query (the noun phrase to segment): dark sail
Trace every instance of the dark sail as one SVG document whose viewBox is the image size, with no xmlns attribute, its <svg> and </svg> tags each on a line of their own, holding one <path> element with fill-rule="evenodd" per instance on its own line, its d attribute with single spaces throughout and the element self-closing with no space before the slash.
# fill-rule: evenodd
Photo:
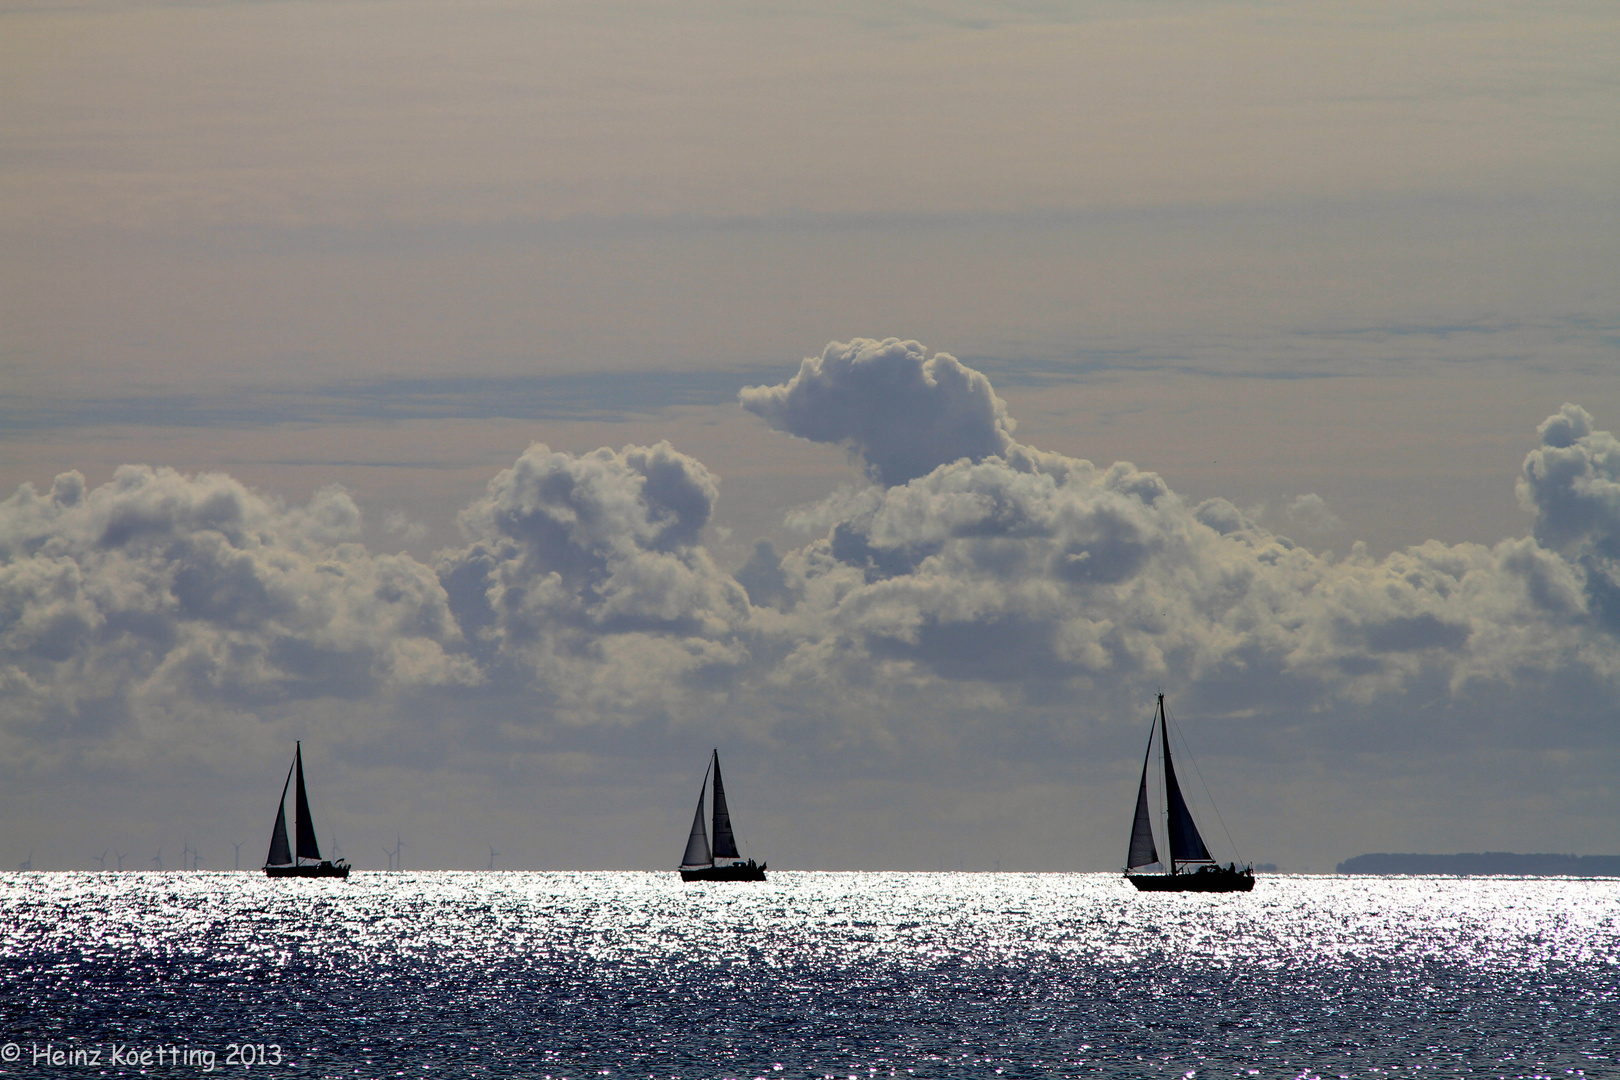
<svg viewBox="0 0 1620 1080">
<path fill-rule="evenodd" d="M 278 804 L 278 808 L 266 865 L 287 865 L 293 862 L 289 844 L 285 818 L 285 804 L 288 786 L 291 783 L 293 772 L 291 766 Z"/>
<path fill-rule="evenodd" d="M 1179 864 L 1190 862 L 1208 862 L 1212 861 L 1179 788 L 1173 766 L 1161 694 L 1159 700 L 1162 750 L 1163 754 L 1168 816 L 1168 841 L 1172 873 Z"/>
<path fill-rule="evenodd" d="M 320 861 L 321 857 L 312 822 L 308 804 L 301 761 L 301 742 L 295 750 L 294 770 L 296 775 L 295 798 L 295 826 L 297 855 L 299 859 L 308 859 Z"/>
<path fill-rule="evenodd" d="M 703 792 L 700 788 L 700 794 L 695 813 L 692 827 L 682 862 L 682 868 L 692 868 L 712 865 L 707 838 L 704 828 L 703 813 Z"/>
<path fill-rule="evenodd" d="M 717 749 L 713 758 L 714 789 L 713 822 L 713 859 L 736 859 L 740 857 L 731 826 L 718 763 Z"/>
<path fill-rule="evenodd" d="M 682 861 L 682 869 L 692 869 L 713 866 L 713 861 L 710 852 L 704 820 L 704 801 L 707 785 L 707 771 L 700 786 L 700 791 L 696 806 L 692 827 Z"/>
<path fill-rule="evenodd" d="M 1151 733 L 1144 761 L 1126 865 L 1129 870 L 1160 862 L 1152 833 L 1147 794 L 1147 771 L 1151 753 Z"/>
</svg>

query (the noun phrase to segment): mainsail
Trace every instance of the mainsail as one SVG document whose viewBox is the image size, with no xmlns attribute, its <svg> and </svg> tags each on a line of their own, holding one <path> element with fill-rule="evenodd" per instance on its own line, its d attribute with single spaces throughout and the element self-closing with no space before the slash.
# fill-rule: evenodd
<svg viewBox="0 0 1620 1080">
<path fill-rule="evenodd" d="M 712 760 L 714 779 L 713 814 L 713 859 L 739 859 L 740 855 L 733 835 L 718 762 L 717 749 Z"/>
<path fill-rule="evenodd" d="M 1179 787 L 1173 767 L 1162 696 L 1159 701 L 1161 741 L 1166 790 L 1168 825 L 1168 841 L 1172 873 L 1181 864 L 1192 862 L 1213 862 L 1196 826 Z"/>
<path fill-rule="evenodd" d="M 297 856 L 299 860 L 308 859 L 319 862 L 321 857 L 313 826 L 307 798 L 303 771 L 301 761 L 301 742 L 295 750 L 295 759 L 294 768 L 296 776 L 295 797 L 295 827 Z"/>
</svg>

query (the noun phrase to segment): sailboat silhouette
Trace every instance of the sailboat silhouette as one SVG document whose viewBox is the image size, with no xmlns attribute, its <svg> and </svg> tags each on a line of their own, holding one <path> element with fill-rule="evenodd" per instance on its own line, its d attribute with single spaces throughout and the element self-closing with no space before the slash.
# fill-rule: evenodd
<svg viewBox="0 0 1620 1080">
<path fill-rule="evenodd" d="M 1147 795 L 1148 771 L 1153 745 L 1152 727 L 1142 770 L 1128 854 L 1125 876 L 1139 891 L 1247 892 L 1254 888 L 1253 868 L 1238 868 L 1234 863 L 1223 868 L 1211 858 L 1178 785 L 1171 756 L 1163 694 L 1158 695 L 1155 720 L 1160 743 L 1166 803 L 1166 836 L 1169 854 L 1168 865 L 1161 863 L 1153 835 Z M 1166 865 L 1164 873 L 1145 872 L 1149 866 Z"/>
<path fill-rule="evenodd" d="M 322 859 L 310 814 L 301 759 L 301 742 L 295 745 L 295 757 L 282 791 L 264 871 L 268 877 L 328 877 L 347 878 L 351 868 L 345 860 L 330 861 Z M 296 841 L 296 853 L 289 843 L 286 822 L 286 798 L 289 785 L 294 787 L 294 830 Z"/>
<path fill-rule="evenodd" d="M 742 861 L 733 832 L 718 763 L 718 753 L 715 749 L 700 793 L 691 831 L 679 871 L 684 882 L 764 881 L 766 865 L 752 860 Z M 708 772 L 712 772 L 714 780 L 712 815 L 714 844 L 711 850 L 704 822 L 704 801 Z"/>
</svg>

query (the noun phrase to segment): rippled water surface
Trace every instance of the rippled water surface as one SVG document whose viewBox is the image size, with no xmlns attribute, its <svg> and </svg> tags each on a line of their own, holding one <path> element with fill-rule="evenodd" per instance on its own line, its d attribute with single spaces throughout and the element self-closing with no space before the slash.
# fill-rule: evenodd
<svg viewBox="0 0 1620 1080">
<path fill-rule="evenodd" d="M 672 873 L 356 873 L 348 882 L 280 881 L 233 873 L 0 874 L 0 1001 L 7 1074 L 53 1076 L 140 1073 L 129 1054 L 159 1050 L 146 1075 L 198 1075 L 212 1051 L 215 1073 L 244 1074 L 227 1047 L 276 1046 L 279 1059 L 251 1070 L 265 1076 L 809 1077 L 866 1080 L 875 1076 L 1620 1076 L 1620 880 L 1266 876 L 1245 896 L 1142 896 L 1113 874 L 775 873 L 766 885 L 682 886 Z M 79 1053 L 52 1063 L 41 1051 Z"/>
</svg>

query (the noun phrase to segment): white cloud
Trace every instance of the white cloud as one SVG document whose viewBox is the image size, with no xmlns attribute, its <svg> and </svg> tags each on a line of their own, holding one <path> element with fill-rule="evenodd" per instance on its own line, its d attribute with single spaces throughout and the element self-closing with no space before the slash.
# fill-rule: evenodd
<svg viewBox="0 0 1620 1080">
<path fill-rule="evenodd" d="M 1593 430 L 1593 418 L 1581 407 L 1567 403 L 1537 429 L 1543 444 L 1528 455 L 1517 487 L 1521 505 L 1536 515 L 1534 535 L 1545 546 L 1573 554 L 1592 553 L 1608 558 L 1620 558 L 1620 441 L 1607 431 Z"/>
<path fill-rule="evenodd" d="M 461 514 L 467 546 L 439 553 L 438 568 L 462 627 L 485 647 L 487 662 L 517 661 L 569 708 L 600 706 L 614 718 L 638 702 L 665 701 L 710 668 L 738 666 L 746 656 L 736 636 L 748 618 L 747 592 L 718 568 L 699 539 L 718 494 L 718 480 L 700 463 L 663 443 L 574 455 L 536 444 L 490 482 L 486 493 Z"/>
<path fill-rule="evenodd" d="M 428 569 L 406 557 L 376 556 L 352 540 L 359 532 L 360 511 L 342 489 L 324 488 L 304 507 L 286 507 L 219 473 L 187 477 L 171 470 L 126 465 L 107 484 L 89 490 L 78 473 L 60 475 L 46 495 L 26 485 L 0 505 L 0 705 L 9 728 L 49 739 L 79 730 L 112 730 L 147 707 L 161 711 L 183 701 L 215 702 L 220 708 L 251 708 L 311 697 L 362 698 L 403 686 L 476 682 L 476 667 L 453 652 L 460 636 L 442 588 Z"/>
<path fill-rule="evenodd" d="M 427 527 L 420 523 L 411 521 L 403 512 L 396 510 L 385 515 L 383 526 L 386 533 L 398 536 L 403 543 L 412 544 L 419 542 L 426 538 L 428 531 Z"/>
<path fill-rule="evenodd" d="M 930 357 L 919 343 L 891 338 L 880 341 L 865 339 L 830 343 L 819 357 L 806 358 L 792 380 L 780 386 L 745 388 L 739 396 L 744 407 L 784 432 L 817 442 L 844 444 L 864 462 L 874 479 L 886 484 L 901 484 L 958 459 L 980 460 L 1008 449 L 1014 424 L 986 378 L 943 352 Z"/>
<path fill-rule="evenodd" d="M 1318 494 L 1309 493 L 1297 496 L 1290 500 L 1286 509 L 1286 518 L 1290 527 L 1306 533 L 1319 535 L 1336 531 L 1343 524 Z"/>
<path fill-rule="evenodd" d="M 1597 557 L 1620 533 L 1616 443 L 1568 405 L 1542 429 L 1545 445 L 1527 460 L 1521 496 L 1537 513 L 1536 538 L 1483 545 L 1431 542 L 1374 561 L 1358 546 L 1349 558 L 1319 557 L 1262 528 L 1223 499 L 1190 507 L 1156 475 L 1122 462 L 1106 469 L 1006 441 L 997 455 L 965 455 L 900 484 L 833 496 L 820 513 L 830 521 L 825 538 L 780 560 L 789 599 L 776 601 L 801 639 L 796 656 L 834 658 L 847 678 L 853 661 L 918 678 L 999 683 L 1026 689 L 1031 680 L 1096 688 L 1151 682 L 1174 685 L 1185 695 L 1232 696 L 1231 685 L 1243 684 L 1235 707 L 1264 712 L 1284 707 L 1280 695 L 1321 710 L 1334 702 L 1394 708 L 1436 683 L 1458 701 L 1486 687 L 1497 697 L 1488 710 L 1532 698 L 1545 681 L 1569 675 L 1611 686 L 1620 670 L 1620 646 L 1594 619 L 1619 592 Z M 805 394 L 782 427 L 825 437 L 852 430 L 844 397 Z M 1314 531 L 1338 526 L 1322 499 L 1306 494 L 1288 504 L 1290 522 Z M 820 367 L 809 360 L 792 386 L 818 385 Z M 777 387 L 770 398 L 780 419 L 789 388 Z M 918 364 L 922 348 L 888 348 Z M 930 399 L 919 395 L 903 411 L 926 410 Z"/>
<path fill-rule="evenodd" d="M 1435 680 L 1454 694 L 1577 670 L 1607 685 L 1620 669 L 1620 649 L 1604 621 L 1617 594 L 1611 553 L 1620 534 L 1620 445 L 1574 405 L 1549 420 L 1520 480 L 1521 499 L 1537 514 L 1533 537 L 1486 546 L 1432 542 L 1383 558 L 1318 556 L 1259 526 L 1223 499 L 1190 506 L 1157 475 L 1123 462 L 1105 468 L 1020 445 L 986 379 L 946 356 L 895 340 L 833 345 L 787 385 L 748 393 L 746 403 L 796 432 L 850 439 L 887 485 L 840 491 L 821 508 L 825 537 L 783 555 L 762 543 L 737 578 L 719 569 L 701 542 L 720 488 L 703 464 L 663 443 L 575 455 L 533 445 L 460 515 L 467 544 L 440 552 L 433 570 L 406 555 L 378 556 L 358 545 L 360 511 L 341 489 L 323 489 L 304 507 L 284 507 L 225 477 L 128 466 L 96 490 L 67 473 L 43 496 L 26 486 L 0 506 L 0 656 L 10 717 L 123 715 L 130 701 L 168 693 L 259 707 L 306 697 L 362 699 L 406 685 L 525 685 L 536 694 L 527 723 L 625 721 L 707 708 L 718 689 L 737 701 L 794 682 L 838 712 L 850 694 L 898 677 L 910 684 L 1127 686 L 1144 681 L 1175 684 L 1188 694 L 1245 681 L 1253 708 L 1270 708 L 1277 686 L 1315 701 L 1389 702 Z M 903 454 L 882 417 L 903 417 L 926 434 Z M 1321 499 L 1304 495 L 1289 506 L 1294 518 L 1327 518 Z"/>
<path fill-rule="evenodd" d="M 1179 703 L 1247 730 L 1257 753 L 1296 763 L 1355 743 L 1366 754 L 1367 725 L 1439 708 L 1454 725 L 1401 729 L 1406 748 L 1455 736 L 1455 723 L 1484 734 L 1482 747 L 1564 751 L 1600 736 L 1604 704 L 1620 689 L 1615 563 L 1620 445 L 1574 405 L 1545 423 L 1519 483 L 1534 535 L 1490 545 L 1430 542 L 1375 560 L 1358 544 L 1346 558 L 1315 554 L 1269 531 L 1222 498 L 1191 505 L 1158 475 L 1122 461 L 1106 467 L 1021 445 L 984 377 L 912 343 L 834 345 L 790 384 L 753 394 L 752 406 L 793 432 L 850 440 L 883 483 L 845 489 L 800 516 L 826 534 L 786 553 L 762 542 L 735 578 L 718 567 L 701 541 L 720 493 L 716 476 L 666 443 L 572 454 L 533 444 L 460 514 L 466 542 L 424 563 L 363 548 L 358 507 L 341 489 L 323 489 L 305 506 L 285 507 L 227 477 L 130 466 L 94 490 L 70 472 L 43 495 L 26 486 L 0 505 L 0 713 L 12 751 L 62 741 L 174 742 L 323 703 L 364 718 L 367 745 L 432 731 L 470 757 L 567 742 L 603 763 L 655 734 L 730 729 L 824 768 L 956 769 L 973 755 L 1043 757 L 1076 731 L 1131 718 L 1145 687 L 1168 686 Z M 906 455 L 877 420 L 889 414 L 926 434 Z M 1320 499 L 1295 499 L 1294 516 L 1327 514 Z M 865 362 L 895 369 L 870 382 Z M 446 752 L 430 738 L 416 759 Z"/>
</svg>

